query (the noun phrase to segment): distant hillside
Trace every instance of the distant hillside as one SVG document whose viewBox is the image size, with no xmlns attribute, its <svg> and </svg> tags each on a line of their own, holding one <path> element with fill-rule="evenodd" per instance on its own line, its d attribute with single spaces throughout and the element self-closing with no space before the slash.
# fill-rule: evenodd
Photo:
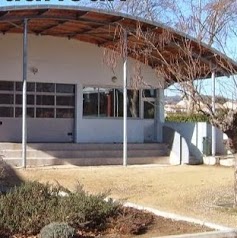
<svg viewBox="0 0 237 238">
<path fill-rule="evenodd" d="M 178 95 L 174 95 L 176 96 L 165 96 L 164 99 L 165 103 L 170 103 L 170 104 L 174 103 L 175 104 L 179 102 L 182 98 Z"/>
</svg>

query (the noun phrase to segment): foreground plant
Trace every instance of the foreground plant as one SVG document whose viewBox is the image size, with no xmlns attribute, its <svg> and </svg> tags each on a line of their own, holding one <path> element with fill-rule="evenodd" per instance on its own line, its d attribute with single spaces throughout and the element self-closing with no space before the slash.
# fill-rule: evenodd
<svg viewBox="0 0 237 238">
<path fill-rule="evenodd" d="M 119 203 L 115 202 L 111 199 L 105 201 L 106 194 L 91 195 L 85 192 L 81 186 L 78 186 L 76 192 L 71 192 L 59 185 L 55 186 L 47 184 L 43 184 L 36 182 L 28 182 L 14 188 L 4 195 L 0 195 L 0 238 L 13 236 L 18 237 L 40 234 L 40 238 L 55 238 L 84 237 L 82 235 L 93 234 L 93 237 L 99 234 L 105 234 L 110 232 L 118 234 L 139 234 L 144 233 L 153 221 L 153 215 L 135 209 L 122 207 Z M 18 234 L 21 236 L 14 236 Z M 74 231 L 76 235 L 74 237 Z"/>
</svg>

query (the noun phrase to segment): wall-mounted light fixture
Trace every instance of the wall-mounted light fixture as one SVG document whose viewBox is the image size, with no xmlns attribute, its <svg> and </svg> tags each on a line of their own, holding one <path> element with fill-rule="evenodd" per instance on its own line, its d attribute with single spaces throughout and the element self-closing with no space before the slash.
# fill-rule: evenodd
<svg viewBox="0 0 237 238">
<path fill-rule="evenodd" d="M 38 68 L 33 66 L 31 67 L 30 68 L 30 73 L 31 71 L 34 75 L 38 73 Z"/>
<path fill-rule="evenodd" d="M 111 79 L 112 82 L 115 83 L 117 82 L 118 78 L 115 76 L 114 75 Z"/>
</svg>

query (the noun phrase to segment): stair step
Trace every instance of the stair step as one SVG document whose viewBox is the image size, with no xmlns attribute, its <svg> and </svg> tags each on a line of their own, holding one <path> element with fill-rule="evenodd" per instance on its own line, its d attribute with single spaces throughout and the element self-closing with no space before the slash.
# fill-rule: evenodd
<svg viewBox="0 0 237 238">
<path fill-rule="evenodd" d="M 36 166 L 57 165 L 63 165 L 68 164 L 82 166 L 89 166 L 94 165 L 92 166 L 107 165 L 122 165 L 123 161 L 122 157 L 116 158 L 84 158 L 69 158 L 65 159 L 65 158 L 61 159 L 57 158 L 40 157 L 38 158 L 31 157 L 27 158 L 27 166 Z M 139 158 L 137 157 L 129 158 L 128 156 L 128 164 L 159 164 L 168 165 L 169 163 L 169 157 L 165 156 L 162 156 L 158 157 L 143 157 Z M 4 161 L 14 166 L 19 167 L 22 165 L 22 160 L 18 158 L 8 158 Z"/>
<path fill-rule="evenodd" d="M 62 143 L 33 143 L 27 145 L 27 160 L 30 165 L 60 164 L 69 163 L 81 165 L 117 165 L 122 164 L 123 150 L 123 144 L 84 144 Z M 169 153 L 168 144 L 159 143 L 150 143 L 146 144 L 128 144 L 128 163 L 133 164 L 145 164 L 164 163 L 168 165 L 169 161 L 168 157 Z M 21 165 L 21 161 L 22 151 L 21 144 L 17 143 L 0 143 L 0 156 L 2 155 L 3 159 L 8 162 L 18 166 Z"/>
<path fill-rule="evenodd" d="M 51 150 L 49 151 L 58 150 L 71 150 L 122 150 L 123 146 L 123 144 L 122 143 L 110 144 L 86 144 L 66 143 L 32 143 L 27 145 L 27 149 L 30 150 Z M 134 143 L 128 143 L 128 150 L 138 150 L 149 149 L 151 150 L 168 148 L 168 145 L 163 143 L 146 143 L 142 144 L 138 143 L 132 144 Z M 0 151 L 4 150 L 21 150 L 23 146 L 19 143 L 0 143 Z"/>
<path fill-rule="evenodd" d="M 91 151 L 87 150 L 89 151 L 27 151 L 27 156 L 30 157 L 43 157 L 64 158 L 82 158 L 95 157 L 93 158 L 104 157 L 106 158 L 111 157 L 121 157 L 124 151 L 120 150 L 101 150 Z M 131 150 L 133 151 L 128 151 L 128 156 L 135 157 L 139 157 L 158 156 L 167 155 L 167 151 L 163 150 Z M 3 153 L 4 157 L 8 158 L 9 157 L 18 157 L 20 158 L 22 154 L 21 151 L 17 151 L 11 150 L 13 151 L 6 151 Z"/>
</svg>

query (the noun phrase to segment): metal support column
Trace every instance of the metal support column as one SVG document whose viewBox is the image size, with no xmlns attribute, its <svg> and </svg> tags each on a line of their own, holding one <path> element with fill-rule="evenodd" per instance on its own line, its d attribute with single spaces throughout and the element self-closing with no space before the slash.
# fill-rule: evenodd
<svg viewBox="0 0 237 238">
<path fill-rule="evenodd" d="M 212 74 L 212 110 L 214 114 L 215 112 L 215 71 L 213 71 Z M 215 156 L 216 154 L 216 130 L 214 126 L 212 126 L 212 156 Z"/>
<path fill-rule="evenodd" d="M 127 166 L 127 33 L 125 29 L 124 32 L 124 38 L 123 57 L 123 166 Z"/>
<path fill-rule="evenodd" d="M 28 36 L 27 37 L 28 31 L 28 20 L 26 19 L 24 19 L 24 24 L 23 43 L 23 78 L 22 97 L 22 167 L 25 168 L 26 168 L 26 156 L 27 148 L 26 150 L 27 142 L 27 126 L 26 122 L 27 112 L 27 60 L 28 62 L 27 53 L 28 44 L 27 40 Z"/>
</svg>

